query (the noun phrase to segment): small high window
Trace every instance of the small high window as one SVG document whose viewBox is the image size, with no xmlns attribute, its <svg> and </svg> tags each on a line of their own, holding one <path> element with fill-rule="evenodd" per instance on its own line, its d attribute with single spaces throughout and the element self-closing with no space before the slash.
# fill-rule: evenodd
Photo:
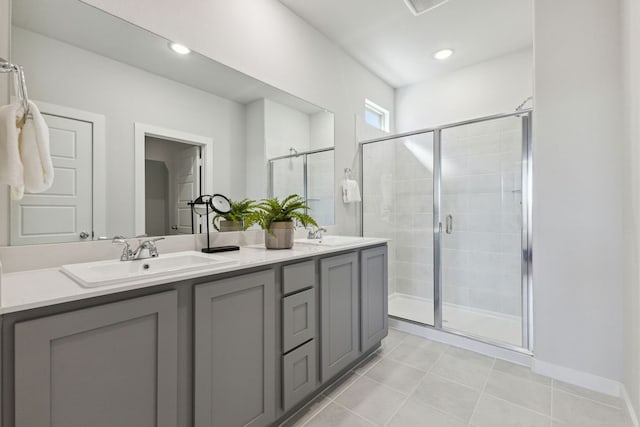
<svg viewBox="0 0 640 427">
<path fill-rule="evenodd" d="M 389 111 L 378 105 L 368 99 L 365 99 L 365 122 L 372 126 L 385 132 L 389 132 Z"/>
</svg>

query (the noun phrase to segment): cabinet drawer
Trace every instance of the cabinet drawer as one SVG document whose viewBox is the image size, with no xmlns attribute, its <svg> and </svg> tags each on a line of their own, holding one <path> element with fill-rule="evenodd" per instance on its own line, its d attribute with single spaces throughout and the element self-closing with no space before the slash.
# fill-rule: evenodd
<svg viewBox="0 0 640 427">
<path fill-rule="evenodd" d="M 289 294 L 315 285 L 315 261 L 308 261 L 305 262 L 289 265 L 283 267 L 283 294 Z"/>
<path fill-rule="evenodd" d="M 283 409 L 286 411 L 299 402 L 315 389 L 317 376 L 316 353 L 316 340 L 312 340 L 283 357 Z"/>
<path fill-rule="evenodd" d="M 283 353 L 287 352 L 315 336 L 315 289 L 314 288 L 283 298 Z"/>
</svg>

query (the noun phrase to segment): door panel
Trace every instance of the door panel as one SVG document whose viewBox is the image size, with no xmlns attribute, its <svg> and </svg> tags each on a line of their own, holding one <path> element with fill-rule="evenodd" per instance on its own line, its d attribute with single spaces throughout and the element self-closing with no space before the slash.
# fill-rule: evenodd
<svg viewBox="0 0 640 427">
<path fill-rule="evenodd" d="M 85 239 L 91 239 L 93 231 L 92 186 L 93 143 L 92 124 L 75 119 L 42 114 L 49 128 L 50 136 L 50 147 L 55 176 L 52 187 L 43 193 L 34 194 L 26 193 L 21 201 L 11 201 L 11 245 L 72 242 L 82 240 L 81 233 L 87 233 Z"/>
<path fill-rule="evenodd" d="M 173 223 L 171 229 L 171 234 L 192 234 L 191 209 L 188 205 L 189 202 L 197 198 L 200 194 L 200 175 L 199 166 L 200 146 L 190 146 L 180 152 L 173 165 L 172 170 L 175 185 L 174 196 L 174 208 Z M 197 233 L 202 219 L 197 215 L 194 216 L 195 232 Z"/>
<path fill-rule="evenodd" d="M 459 331 L 493 341 L 522 347 L 522 265 L 521 261 L 522 217 L 522 118 L 509 117 L 442 130 L 441 148 L 441 191 L 440 220 L 442 224 L 441 242 L 442 304 L 443 328 Z"/>
</svg>

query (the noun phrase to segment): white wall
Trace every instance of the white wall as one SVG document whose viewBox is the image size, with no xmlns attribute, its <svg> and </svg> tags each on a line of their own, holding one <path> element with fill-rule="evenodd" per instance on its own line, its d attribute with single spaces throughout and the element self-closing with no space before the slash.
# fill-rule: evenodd
<svg viewBox="0 0 640 427">
<path fill-rule="evenodd" d="M 331 111 L 335 114 L 336 152 L 335 182 L 339 184 L 345 167 L 356 167 L 356 150 L 354 126 L 355 116 L 363 112 L 365 97 L 393 110 L 393 89 L 350 57 L 324 36 L 276 0 L 214 0 L 205 2 L 198 0 L 187 0 L 180 2 L 180 8 L 171 0 L 86 0 L 84 1 L 172 40 L 178 40 L 195 50 L 213 59 Z M 354 233 L 358 232 L 357 209 L 344 205 L 335 192 L 337 232 Z"/>
<path fill-rule="evenodd" d="M 623 243 L 624 239 L 623 219 L 624 201 L 622 119 L 620 28 L 621 24 L 619 2 L 596 0 L 535 0 L 535 104 L 533 157 L 533 210 L 534 338 L 536 359 L 547 364 L 569 368 L 612 380 L 621 381 L 623 356 L 622 288 L 624 265 Z"/>
<path fill-rule="evenodd" d="M 214 140 L 214 159 L 225 159 L 216 162 L 213 171 L 215 191 L 233 198 L 244 197 L 245 190 L 244 133 L 244 106 L 239 104 L 72 46 L 16 27 L 12 36 L 14 61 L 28 69 L 29 96 L 33 99 L 100 114 L 106 115 L 107 214 L 107 235 L 134 235 L 134 158 L 134 121 L 209 137 Z"/>
<path fill-rule="evenodd" d="M 309 115 L 276 102 L 266 99 L 264 104 L 265 108 L 265 133 L 266 155 L 268 159 L 291 154 L 290 147 L 300 152 L 308 151 L 310 146 L 310 117 Z"/>
<path fill-rule="evenodd" d="M 395 105 L 396 123 L 396 131 L 401 133 L 484 116 L 514 111 L 519 104 L 533 93 L 533 50 L 528 49 L 473 65 L 421 83 L 397 89 Z"/>
<path fill-rule="evenodd" d="M 625 221 L 627 231 L 627 242 L 625 246 L 628 266 L 624 297 L 625 305 L 624 314 L 625 332 L 624 339 L 625 345 L 624 376 L 623 381 L 637 415 L 640 414 L 640 285 L 638 268 L 640 264 L 640 254 L 638 249 L 640 245 L 640 175 L 637 166 L 640 161 L 640 0 L 624 0 L 622 12 L 624 27 L 623 44 L 624 52 L 625 94 L 627 94 L 625 101 L 625 139 L 627 143 L 625 177 L 629 206 L 624 210 L 627 214 Z"/>
</svg>

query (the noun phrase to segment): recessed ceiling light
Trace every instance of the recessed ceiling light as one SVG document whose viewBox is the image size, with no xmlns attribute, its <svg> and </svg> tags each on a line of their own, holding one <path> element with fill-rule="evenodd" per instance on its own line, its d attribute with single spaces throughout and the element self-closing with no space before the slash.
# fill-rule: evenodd
<svg viewBox="0 0 640 427">
<path fill-rule="evenodd" d="M 438 60 L 444 60 L 452 56 L 454 52 L 452 49 L 443 49 L 434 53 L 433 57 Z"/>
<path fill-rule="evenodd" d="M 177 53 L 183 55 L 189 54 L 191 51 L 190 49 L 183 45 L 178 43 L 173 43 L 173 42 L 169 44 L 169 45 L 172 50 Z"/>
</svg>

